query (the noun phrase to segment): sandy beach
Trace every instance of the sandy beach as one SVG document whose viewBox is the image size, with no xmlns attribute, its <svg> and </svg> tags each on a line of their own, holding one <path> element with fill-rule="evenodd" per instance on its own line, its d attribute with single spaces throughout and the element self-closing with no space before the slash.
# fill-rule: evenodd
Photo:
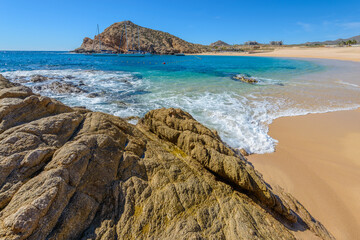
<svg viewBox="0 0 360 240">
<path fill-rule="evenodd" d="M 318 220 L 338 239 L 358 239 L 360 235 L 360 144 L 360 109 L 292 117 L 285 117 L 277 119 L 270 125 L 269 135 L 278 141 L 275 153 L 265 154 L 255 154 L 248 157 L 258 171 L 262 173 L 266 181 L 272 185 L 279 185 L 298 199 L 310 212 Z M 254 53 L 236 53 L 232 52 L 212 53 L 205 53 L 201 55 L 246 56 L 310 58 L 342 60 L 360 62 L 360 47 L 329 47 L 317 48 L 295 47 L 276 48 L 272 52 Z M 306 239 L 307 237 L 297 236 Z"/>
<path fill-rule="evenodd" d="M 287 117 L 276 119 L 270 126 L 269 135 L 279 141 L 275 153 L 249 156 L 249 161 L 253 163 L 256 169 L 262 173 L 266 181 L 271 184 L 277 184 L 284 187 L 286 191 L 294 195 L 312 214 L 315 218 L 322 222 L 337 239 L 357 239 L 360 234 L 360 184 L 360 109 L 355 110 L 334 112 L 293 117 Z"/>
<path fill-rule="evenodd" d="M 316 48 L 304 47 L 287 47 L 277 48 L 273 51 L 258 53 L 254 53 L 248 54 L 250 53 L 232 52 L 225 52 L 215 53 L 211 52 L 199 54 L 195 55 L 217 55 L 222 56 L 220 55 L 227 56 L 252 56 L 275 57 L 292 57 L 311 58 L 332 59 L 352 61 L 360 61 L 360 46 L 354 46 L 352 47 L 320 47 Z"/>
</svg>

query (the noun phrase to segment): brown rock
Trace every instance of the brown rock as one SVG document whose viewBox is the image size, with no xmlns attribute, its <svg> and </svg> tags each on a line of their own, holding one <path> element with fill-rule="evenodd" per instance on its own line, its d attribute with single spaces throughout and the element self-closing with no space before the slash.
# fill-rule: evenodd
<svg viewBox="0 0 360 240">
<path fill-rule="evenodd" d="M 17 84 L 12 83 L 0 74 L 0 89 L 8 88 L 18 86 Z"/>
<path fill-rule="evenodd" d="M 191 115 L 178 109 L 162 109 L 150 111 L 135 127 L 120 118 L 103 113 L 75 111 L 51 99 L 45 100 L 53 106 L 51 112 L 41 103 L 45 99 L 29 92 L 30 96 L 12 95 L 0 104 L 1 126 L 0 141 L 0 239 L 14 240 L 23 239 L 295 239 L 294 232 L 307 230 L 323 239 L 332 239 L 331 235 L 319 222 L 314 219 L 298 201 L 278 188 L 271 189 L 241 155 L 237 154 L 223 143 L 218 135 L 193 119 Z M 7 114 L 14 116 L 15 122 L 5 122 Z M 19 109 L 28 116 L 19 114 Z M 14 91 L 11 85 L 8 91 Z"/>
<path fill-rule="evenodd" d="M 164 139 L 173 143 L 183 151 L 215 174 L 239 188 L 248 191 L 255 196 L 262 203 L 278 212 L 292 222 L 296 222 L 296 215 L 291 212 L 287 206 L 283 205 L 280 199 L 272 193 L 263 180 L 259 177 L 251 166 L 246 164 L 245 160 L 237 158 L 233 151 L 222 143 L 219 137 L 196 121 L 188 114 L 179 109 L 160 109 L 151 111 L 145 115 L 144 119 L 139 123 L 150 131 Z"/>
<path fill-rule="evenodd" d="M 249 156 L 249 153 L 244 149 L 242 148 L 238 151 L 244 156 Z"/>
<path fill-rule="evenodd" d="M 197 44 L 190 43 L 168 33 L 147 28 L 139 26 L 129 21 L 125 21 L 121 22 L 115 23 L 103 31 L 100 35 L 102 50 L 108 50 L 118 52 L 123 52 L 128 50 L 129 48 L 138 50 L 138 27 L 139 31 L 140 50 L 148 52 L 160 54 L 187 53 L 198 53 L 206 51 L 207 47 Z M 93 40 L 87 37 L 83 40 L 82 46 L 75 50 L 77 52 L 100 52 L 99 39 L 99 35 L 96 35 Z M 127 34 L 128 38 L 127 40 L 124 30 L 125 23 L 127 28 Z M 126 49 L 126 40 L 128 43 L 128 49 Z"/>
<path fill-rule="evenodd" d="M 233 76 L 233 79 L 242 81 L 243 82 L 252 84 L 259 83 L 257 82 L 259 81 L 254 78 L 247 77 L 242 75 L 237 75 Z"/>
<path fill-rule="evenodd" d="M 7 88 L 3 89 L 0 89 L 0 99 L 7 98 L 19 98 L 23 99 L 31 95 L 32 95 L 32 93 L 31 89 L 28 88 L 23 86 L 16 86 Z"/>
</svg>

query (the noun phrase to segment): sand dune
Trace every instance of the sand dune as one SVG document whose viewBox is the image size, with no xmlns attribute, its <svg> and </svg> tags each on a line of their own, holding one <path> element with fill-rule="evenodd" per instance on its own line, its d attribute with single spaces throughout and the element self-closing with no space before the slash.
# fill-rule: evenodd
<svg viewBox="0 0 360 240">
<path fill-rule="evenodd" d="M 284 187 L 286 191 L 292 193 L 312 213 L 314 217 L 321 221 L 337 239 L 358 239 L 360 234 L 360 118 L 360 110 L 343 111 L 321 114 L 313 114 L 304 116 L 279 118 L 270 127 L 270 135 L 279 141 L 275 154 L 253 155 L 248 158 L 264 176 L 265 180 L 272 184 L 277 184 Z"/>
</svg>

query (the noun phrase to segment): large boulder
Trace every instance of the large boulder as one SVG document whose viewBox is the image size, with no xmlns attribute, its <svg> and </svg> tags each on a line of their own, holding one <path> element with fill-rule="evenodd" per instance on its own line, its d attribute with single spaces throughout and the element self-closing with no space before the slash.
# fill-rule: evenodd
<svg viewBox="0 0 360 240">
<path fill-rule="evenodd" d="M 271 188 L 241 154 L 235 152 L 223 143 L 217 133 L 200 124 L 189 114 L 179 109 L 160 109 L 151 111 L 134 126 L 120 118 L 103 113 L 70 108 L 54 100 L 33 94 L 30 89 L 9 84 L 1 90 L 0 113 L 0 239 L 18 240 L 25 239 L 295 239 L 297 232 L 308 231 L 310 235 L 325 239 L 332 239 L 331 234 L 317 221 L 312 217 L 300 203 L 277 187 Z"/>
</svg>

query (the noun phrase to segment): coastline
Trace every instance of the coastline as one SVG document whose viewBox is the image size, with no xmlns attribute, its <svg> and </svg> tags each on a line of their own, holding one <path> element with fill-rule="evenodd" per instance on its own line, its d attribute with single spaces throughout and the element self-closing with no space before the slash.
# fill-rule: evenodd
<svg viewBox="0 0 360 240">
<path fill-rule="evenodd" d="M 71 108 L 56 100 L 33 93 L 30 88 L 9 81 L 0 74 L 0 121 L 0 153 L 2 169 L 1 180 L 4 184 L 1 190 L 0 238 L 12 239 L 89 238 L 95 237 L 124 239 L 133 238 L 150 238 L 161 239 L 182 236 L 193 239 L 201 238 L 236 239 L 241 236 L 245 239 L 272 236 L 282 239 L 295 239 L 299 237 L 306 239 L 333 239 L 332 234 L 319 222 L 293 197 L 278 186 L 270 187 L 241 154 L 236 154 L 222 142 L 217 133 L 199 123 L 188 113 L 180 109 L 164 108 L 149 111 L 136 125 L 129 124 L 125 120 L 115 116 L 78 107 Z M 204 161 L 204 149 L 209 155 L 209 161 Z"/>
<path fill-rule="evenodd" d="M 312 166 L 305 164 L 318 164 L 319 169 L 324 171 L 329 169 L 322 166 L 327 159 L 323 159 L 325 155 L 321 155 L 322 161 L 316 162 L 316 158 L 317 154 L 323 154 L 322 150 L 320 153 L 316 147 L 321 148 L 325 153 L 329 151 L 338 150 L 336 145 L 330 145 L 334 143 L 332 140 L 329 145 L 321 139 L 315 147 L 309 151 L 306 147 L 308 146 L 300 142 L 301 151 L 293 152 L 294 156 L 285 155 L 282 159 L 286 163 L 290 164 L 289 169 L 293 168 L 295 177 L 299 169 L 300 169 L 298 178 L 293 179 L 293 175 L 282 175 L 289 173 L 288 169 L 283 170 L 281 167 L 286 167 L 285 163 L 280 163 L 278 167 L 275 163 L 273 165 L 269 157 L 265 157 L 271 154 L 259 155 L 253 155 L 249 157 L 250 161 L 254 163 L 255 167 L 264 175 L 266 181 L 267 181 L 273 185 L 279 185 L 285 188 L 286 191 L 291 193 L 297 197 L 310 211 L 312 214 L 314 211 L 314 217 L 318 219 L 328 227 L 330 231 L 337 237 L 341 239 L 352 239 L 356 236 L 357 232 L 353 233 L 352 232 L 356 227 L 356 222 L 360 222 L 350 214 L 352 212 L 358 212 L 358 206 L 354 211 L 352 207 L 348 207 L 346 204 L 342 203 L 342 199 L 339 200 L 338 196 L 346 196 L 356 202 L 357 196 L 351 196 L 349 197 L 347 192 L 342 192 L 344 187 L 339 185 L 338 183 L 334 183 L 338 179 L 345 180 L 344 174 L 346 173 L 342 172 L 339 176 L 331 180 L 331 187 L 327 186 L 326 181 L 327 181 L 329 172 L 324 172 L 326 173 L 322 177 L 318 177 L 312 168 Z M 289 136 L 291 132 L 290 130 L 287 130 L 286 126 L 282 123 L 276 131 L 283 135 L 284 128 L 286 133 L 284 133 L 285 137 L 295 137 L 294 141 L 295 140 L 302 139 L 301 136 L 302 132 Z M 338 137 L 346 131 L 341 128 L 344 121 L 340 120 L 341 121 L 335 120 L 337 121 L 333 121 L 334 125 L 331 129 L 331 131 L 327 130 L 323 131 L 327 134 L 329 134 L 335 129 L 339 131 L 338 136 L 334 137 Z M 300 193 L 305 195 L 305 201 L 296 194 L 298 194 L 295 190 L 303 188 L 302 187 L 308 188 L 313 192 L 307 193 Z M 341 150 L 341 154 L 338 155 L 330 154 L 329 157 L 336 156 L 336 160 L 340 160 L 336 164 L 332 163 L 334 165 L 341 165 L 342 163 L 344 153 Z M 282 143 L 288 139 L 280 140 L 280 138 L 273 135 L 271 130 L 269 135 L 280 141 L 279 146 L 282 146 Z M 320 114 L 313 114 L 302 116 L 296 116 L 294 119 L 316 115 L 325 115 L 329 113 L 322 113 Z M 319 186 L 319 189 L 312 187 L 313 182 L 320 182 L 323 184 Z M 329 117 L 318 121 L 319 125 L 323 126 L 324 122 L 333 117 Z M 292 166 L 293 162 L 297 162 L 301 166 L 305 166 L 305 168 L 297 168 Z M 306 199 L 307 195 L 312 195 L 312 193 L 317 194 L 315 199 Z M 328 215 L 328 209 L 335 209 L 336 207 L 336 212 L 332 215 Z M 275 122 L 282 121 L 282 119 L 292 119 L 294 118 L 285 117 L 274 120 Z M 301 129 L 302 131 L 302 127 L 299 127 L 301 123 L 292 127 L 296 130 Z M 315 138 L 317 136 L 313 130 L 309 130 L 307 136 L 310 136 L 310 134 L 315 134 Z M 293 148 L 291 145 L 282 148 L 286 151 Z M 256 158 L 260 158 L 264 155 L 264 163 L 260 160 L 257 162 Z M 341 233 L 349 233 L 350 235 L 345 237 L 340 235 Z M 329 204 L 323 204 L 329 199 L 334 200 Z M 308 162 L 305 163 L 301 162 L 303 156 Z M 273 155 L 278 156 L 278 154 L 280 147 L 276 151 Z M 325 220 L 319 217 L 324 217 L 322 214 L 325 212 L 326 218 Z M 337 220 L 337 222 L 330 221 L 330 225 L 328 221 L 326 219 L 334 220 Z M 338 229 L 333 227 L 338 225 L 343 228 Z M 358 111 L 359 109 L 355 110 L 345 110 L 349 112 Z M 331 189 L 332 185 L 337 186 L 337 189 Z M 355 135 L 354 142 L 359 141 Z M 338 208 L 339 201 L 343 207 Z M 337 170 L 335 166 L 330 172 Z M 353 129 L 349 129 L 348 132 L 352 133 Z M 348 61 L 343 64 L 347 64 L 352 65 Z M 264 169 L 261 168 L 261 164 L 264 164 Z M 309 126 L 312 126 L 312 121 L 311 119 Z M 276 163 L 278 157 L 273 159 Z M 358 182 L 358 179 L 354 180 L 351 182 Z M 325 136 L 325 140 L 331 139 L 330 137 L 326 138 Z M 314 160 L 310 160 L 314 154 Z M 348 154 L 351 156 L 357 156 L 352 154 Z M 278 173 L 275 177 L 273 173 Z M 276 178 L 275 180 L 271 180 L 271 178 Z M 279 184 L 275 181 L 278 181 L 282 184 Z M 302 122 L 305 120 L 300 120 L 298 121 Z M 322 196 L 318 196 L 320 192 Z M 351 191 L 356 193 L 356 190 Z M 301 158 L 299 161 L 297 157 Z M 352 170 L 354 168 L 348 167 Z M 273 124 L 270 128 L 272 129 Z M 341 191 L 336 191 L 339 189 Z M 321 209 L 326 207 L 326 209 Z M 284 171 L 285 173 L 280 172 Z M 356 146 L 352 148 L 356 148 Z M 330 227 L 331 223 L 332 227 Z M 254 158 L 255 160 L 251 159 Z"/>
<path fill-rule="evenodd" d="M 263 175 L 265 181 L 272 185 L 281 185 L 285 190 L 293 195 L 321 221 L 337 239 L 355 239 L 359 234 L 360 216 L 356 213 L 360 213 L 360 188 L 358 184 L 360 180 L 360 162 L 358 158 L 360 154 L 359 148 L 360 136 L 360 108 L 355 110 L 348 110 L 300 116 L 278 118 L 269 126 L 269 135 L 279 141 L 274 153 L 250 155 L 248 159 Z"/>
<path fill-rule="evenodd" d="M 309 58 L 328 59 L 339 60 L 360 62 L 360 47 L 323 47 L 319 48 L 301 47 L 291 47 L 275 48 L 274 51 L 268 52 L 251 53 L 239 52 L 218 52 L 216 53 L 212 52 L 208 52 L 197 54 L 187 54 L 190 55 L 197 55 L 220 56 L 247 56 L 270 57 L 298 58 Z"/>
</svg>

